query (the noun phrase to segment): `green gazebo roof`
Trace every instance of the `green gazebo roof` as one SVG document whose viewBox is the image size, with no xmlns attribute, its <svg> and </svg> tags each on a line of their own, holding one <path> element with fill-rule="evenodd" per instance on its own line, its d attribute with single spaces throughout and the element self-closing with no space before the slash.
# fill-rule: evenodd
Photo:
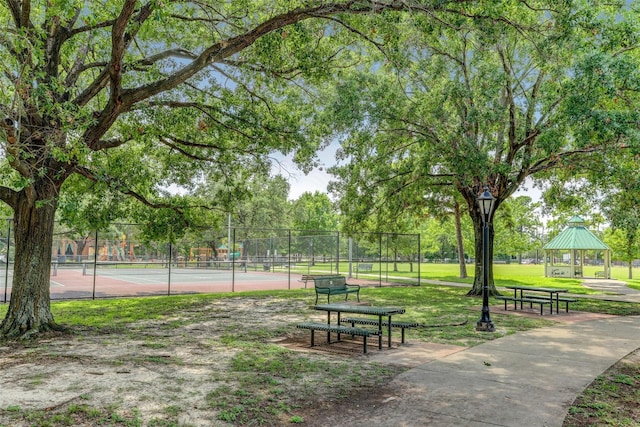
<svg viewBox="0 0 640 427">
<path fill-rule="evenodd" d="M 584 226 L 584 220 L 578 216 L 575 216 L 569 220 L 569 226 L 542 248 L 546 250 L 569 250 L 573 249 L 584 250 L 610 250 L 610 248 Z"/>
</svg>

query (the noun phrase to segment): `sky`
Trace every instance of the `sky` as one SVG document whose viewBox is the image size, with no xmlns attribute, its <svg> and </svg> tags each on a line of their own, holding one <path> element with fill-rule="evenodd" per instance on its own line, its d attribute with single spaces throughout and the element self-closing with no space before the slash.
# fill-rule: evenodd
<svg viewBox="0 0 640 427">
<path fill-rule="evenodd" d="M 291 175 L 285 176 L 290 184 L 289 200 L 293 200 L 297 199 L 305 192 L 309 192 L 313 193 L 317 191 L 323 193 L 327 193 L 327 184 L 334 178 L 323 170 L 315 170 L 306 175 L 294 166 L 292 161 L 291 168 L 296 170 L 290 170 Z M 513 197 L 526 195 L 532 198 L 533 202 L 539 201 L 541 197 L 540 189 L 536 188 L 529 184 L 517 190 Z"/>
<path fill-rule="evenodd" d="M 327 193 L 327 186 L 332 177 L 323 170 L 314 170 L 306 175 L 303 172 L 298 169 L 290 176 L 286 178 L 290 184 L 290 188 L 289 199 L 292 200 L 298 199 L 304 192 L 309 192 L 313 193 L 317 191 L 323 193 Z"/>
<path fill-rule="evenodd" d="M 320 165 L 319 167 L 306 174 L 297 167 L 291 156 L 286 156 L 278 160 L 280 165 L 275 165 L 273 169 L 274 173 L 283 175 L 290 184 L 289 200 L 293 200 L 297 199 L 305 192 L 309 192 L 313 193 L 317 191 L 323 193 L 327 193 L 327 185 L 334 178 L 325 171 L 336 163 L 335 157 L 336 151 L 339 147 L 339 143 L 334 143 L 317 153 Z"/>
<path fill-rule="evenodd" d="M 339 144 L 336 142 L 317 154 L 321 163 L 321 168 L 317 168 L 306 175 L 301 170 L 297 168 L 290 155 L 280 160 L 281 166 L 274 168 L 274 173 L 280 173 L 286 178 L 290 185 L 289 199 L 292 200 L 298 199 L 304 192 L 316 192 L 327 193 L 327 186 L 330 181 L 335 179 L 325 171 L 335 163 L 335 154 Z M 531 180 L 527 179 L 524 185 L 517 190 L 513 197 L 525 195 L 531 197 L 533 202 L 541 200 L 541 190 L 533 187 Z"/>
</svg>

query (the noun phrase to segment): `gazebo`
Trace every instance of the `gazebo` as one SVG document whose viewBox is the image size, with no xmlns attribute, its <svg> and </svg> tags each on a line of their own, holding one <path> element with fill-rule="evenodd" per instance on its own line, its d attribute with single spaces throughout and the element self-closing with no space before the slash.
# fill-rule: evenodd
<svg viewBox="0 0 640 427">
<path fill-rule="evenodd" d="M 595 261 L 598 257 L 598 253 L 602 252 L 603 267 L 604 271 L 596 273 L 596 276 L 609 279 L 611 274 L 610 255 L 611 249 L 584 226 L 584 220 L 578 216 L 575 216 L 569 220 L 568 225 L 562 232 L 543 247 L 545 255 L 545 277 L 564 277 L 571 278 L 578 277 L 583 278 L 583 269 L 587 253 L 593 253 Z"/>
</svg>

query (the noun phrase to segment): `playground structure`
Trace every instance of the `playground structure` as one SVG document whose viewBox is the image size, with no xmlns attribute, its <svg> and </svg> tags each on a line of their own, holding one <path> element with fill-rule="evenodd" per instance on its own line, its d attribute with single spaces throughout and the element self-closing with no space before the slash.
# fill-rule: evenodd
<svg viewBox="0 0 640 427">
<path fill-rule="evenodd" d="M 74 239 L 67 237 L 62 237 L 54 241 L 54 259 L 59 263 L 73 261 L 80 261 L 93 260 L 96 254 L 96 249 L 95 237 L 89 237 Z M 98 242 L 97 261 L 136 261 L 135 249 L 136 245 L 133 241 L 128 241 L 125 234 L 119 239 L 109 239 Z"/>
<path fill-rule="evenodd" d="M 93 259 L 95 252 L 95 245 L 93 239 L 73 239 L 66 237 L 54 240 L 54 258 L 57 262 L 78 261 L 82 260 Z"/>
<path fill-rule="evenodd" d="M 215 253 L 212 248 L 206 247 L 200 247 L 196 248 L 191 248 L 190 251 L 188 261 L 200 261 L 202 260 L 207 261 L 215 258 L 216 257 Z"/>
<path fill-rule="evenodd" d="M 99 254 L 98 260 L 103 261 L 111 260 L 112 261 L 135 261 L 136 259 L 134 248 L 134 244 L 131 242 L 126 242 L 126 238 L 124 235 L 121 241 L 112 242 L 108 240 L 104 242 Z"/>
<path fill-rule="evenodd" d="M 242 243 L 233 246 L 238 246 L 238 250 L 233 252 L 229 253 L 229 249 L 227 245 L 221 244 L 217 249 L 217 260 L 237 260 L 243 258 L 243 247 Z"/>
<path fill-rule="evenodd" d="M 209 247 L 196 247 L 190 248 L 188 260 L 190 262 L 197 261 L 195 262 L 210 261 L 225 261 L 242 259 L 242 246 L 241 244 L 238 251 L 229 253 L 227 246 L 223 244 L 218 247 L 216 251 Z M 179 260 L 182 257 L 178 257 Z"/>
</svg>

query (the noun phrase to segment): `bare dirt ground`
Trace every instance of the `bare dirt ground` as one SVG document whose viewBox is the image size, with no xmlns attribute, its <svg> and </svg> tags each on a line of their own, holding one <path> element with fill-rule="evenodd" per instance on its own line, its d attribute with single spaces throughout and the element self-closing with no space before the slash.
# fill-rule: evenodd
<svg viewBox="0 0 640 427">
<path fill-rule="evenodd" d="M 421 361 L 419 344 L 402 346 L 410 353 L 415 349 L 415 357 L 397 358 L 396 347 L 363 355 L 361 342 L 309 349 L 309 332 L 292 328 L 295 323 L 315 314 L 300 301 L 244 298 L 233 298 L 212 303 L 193 312 L 181 313 L 168 320 L 131 325 L 123 330 L 98 330 L 76 327 L 69 333 L 49 335 L 36 343 L 9 343 L 0 348 L 0 426 L 65 425 L 97 425 L 96 414 L 92 417 L 86 407 L 102 413 L 103 425 L 194 426 L 257 425 L 292 425 L 292 418 L 304 420 L 304 426 L 321 426 L 322 415 L 337 397 L 357 395 L 356 407 L 370 407 L 396 395 L 400 391 L 389 389 L 382 383 Z M 318 378 L 318 372 L 311 369 L 304 377 L 273 374 L 279 383 L 275 387 L 266 380 L 264 386 L 237 366 L 238 357 L 251 355 L 252 339 L 254 343 L 274 343 L 304 356 L 313 363 L 323 363 L 321 370 L 337 370 L 329 379 Z M 280 413 L 236 416 L 223 405 L 233 396 L 256 393 L 256 389 L 276 394 Z M 461 349 L 453 346 L 434 345 L 432 357 Z M 73 414 L 66 423 L 50 423 L 51 414 Z M 351 372 L 343 372 L 347 365 L 358 366 Z M 265 397 L 254 405 L 265 405 Z"/>
</svg>

